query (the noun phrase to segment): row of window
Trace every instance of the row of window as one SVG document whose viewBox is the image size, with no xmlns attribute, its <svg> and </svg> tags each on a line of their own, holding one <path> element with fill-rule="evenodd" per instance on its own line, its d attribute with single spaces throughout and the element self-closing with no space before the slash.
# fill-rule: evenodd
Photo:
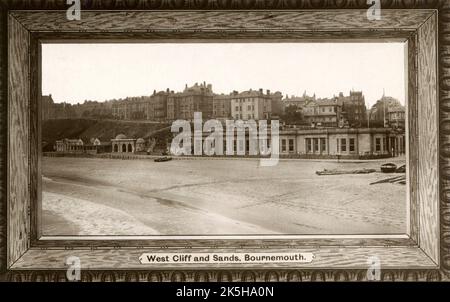
<svg viewBox="0 0 450 302">
<path fill-rule="evenodd" d="M 255 101 L 262 100 L 265 102 L 268 102 L 272 100 L 263 99 L 259 98 L 260 99 L 256 98 L 247 98 L 243 99 L 233 99 L 231 100 L 239 103 L 246 103 L 244 102 L 254 103 Z"/>
<path fill-rule="evenodd" d="M 312 107 L 314 108 L 310 108 L 306 110 L 307 112 L 312 113 L 316 113 L 323 112 L 321 113 L 330 112 L 335 112 L 335 108 L 333 107 Z"/>
<path fill-rule="evenodd" d="M 247 108 L 248 111 L 253 110 L 255 110 L 255 106 L 253 105 L 248 105 Z M 237 111 L 242 111 L 242 106 L 236 106 L 235 109 Z"/>
<path fill-rule="evenodd" d="M 235 114 L 235 118 L 238 119 L 243 119 L 244 117 L 244 115 L 242 114 Z M 253 114 L 248 114 L 247 117 L 247 119 L 255 119 L 255 115 Z"/>
<path fill-rule="evenodd" d="M 355 138 L 348 138 L 350 139 L 342 138 L 338 138 L 337 141 L 336 148 L 338 153 L 341 152 L 345 152 L 349 151 L 350 152 L 355 152 Z M 347 151 L 347 146 L 348 146 L 348 150 Z M 348 144 L 347 143 L 348 140 Z"/>
<path fill-rule="evenodd" d="M 320 117 L 314 116 L 312 117 L 307 117 L 308 122 L 309 121 L 311 121 L 322 122 L 320 121 L 329 122 L 327 121 L 332 122 L 336 122 L 336 117 Z"/>
<path fill-rule="evenodd" d="M 307 153 L 316 152 L 326 152 L 327 147 L 326 146 L 326 139 L 324 138 L 307 138 L 305 139 L 306 145 L 306 149 Z"/>
<path fill-rule="evenodd" d="M 287 152 L 288 149 L 289 151 L 290 152 L 295 152 L 295 143 L 294 139 L 282 139 L 281 142 L 281 148 L 282 152 Z M 287 147 L 288 144 L 289 150 Z"/>
</svg>

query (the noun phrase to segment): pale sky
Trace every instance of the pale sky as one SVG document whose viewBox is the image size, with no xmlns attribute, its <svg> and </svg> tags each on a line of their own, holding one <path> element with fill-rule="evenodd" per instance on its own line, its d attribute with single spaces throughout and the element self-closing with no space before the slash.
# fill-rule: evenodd
<svg viewBox="0 0 450 302">
<path fill-rule="evenodd" d="M 282 92 L 284 94 L 301 96 L 306 89 L 308 96 L 316 93 L 316 97 L 330 97 L 342 91 L 347 96 L 350 90 L 363 90 L 368 107 L 373 104 L 382 96 L 384 88 L 386 96 L 397 98 L 403 105 L 405 102 L 404 43 L 182 43 L 144 43 L 140 44 L 42 44 L 42 92 L 45 96 L 51 93 L 55 102 L 81 103 L 85 100 L 95 100 L 100 101 L 136 96 L 151 95 L 154 90 L 167 90 L 182 91 L 186 84 L 191 85 L 205 82 L 213 84 L 213 92 L 227 94 L 234 90 L 239 91 L 262 88 Z"/>
</svg>

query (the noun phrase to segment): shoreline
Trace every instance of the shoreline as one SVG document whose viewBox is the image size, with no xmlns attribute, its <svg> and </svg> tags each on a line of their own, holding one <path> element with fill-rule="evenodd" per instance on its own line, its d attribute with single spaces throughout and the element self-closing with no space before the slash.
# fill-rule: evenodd
<svg viewBox="0 0 450 302">
<path fill-rule="evenodd" d="M 270 159 L 270 157 L 260 157 L 238 156 L 194 156 L 196 155 L 188 156 L 158 155 L 136 154 L 106 153 L 97 154 L 75 153 L 44 152 L 42 157 L 50 157 L 85 158 L 111 159 L 124 160 L 143 160 L 148 159 L 152 160 L 164 157 L 168 157 L 174 160 L 235 160 L 258 161 L 264 159 Z M 394 157 L 383 157 L 370 159 L 330 158 L 312 158 L 290 157 L 282 156 L 277 159 L 280 161 L 316 162 L 354 163 L 372 163 L 370 162 L 401 161 L 406 162 L 406 158 L 405 155 Z"/>
</svg>

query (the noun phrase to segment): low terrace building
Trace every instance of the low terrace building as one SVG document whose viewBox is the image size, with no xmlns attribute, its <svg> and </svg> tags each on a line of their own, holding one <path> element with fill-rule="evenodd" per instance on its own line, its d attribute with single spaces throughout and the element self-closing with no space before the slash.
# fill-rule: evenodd
<svg viewBox="0 0 450 302">
<path fill-rule="evenodd" d="M 306 158 L 352 158 L 356 159 L 363 158 L 373 158 L 390 157 L 405 154 L 405 136 L 404 131 L 388 128 L 361 128 L 357 129 L 353 128 L 330 128 L 326 129 L 308 129 L 281 131 L 280 136 L 280 155 L 289 156 L 295 155 Z"/>
</svg>

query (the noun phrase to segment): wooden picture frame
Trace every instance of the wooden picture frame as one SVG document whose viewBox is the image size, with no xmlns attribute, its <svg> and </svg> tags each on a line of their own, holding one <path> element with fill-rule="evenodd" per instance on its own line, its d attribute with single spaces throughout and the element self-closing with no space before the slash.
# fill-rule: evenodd
<svg viewBox="0 0 450 302">
<path fill-rule="evenodd" d="M 82 281 L 247 281 L 366 280 L 369 256 L 378 256 L 381 260 L 381 280 L 448 280 L 450 269 L 450 130 L 450 6 L 444 1 L 416 1 L 412 4 L 391 0 L 381 2 L 382 20 L 368 21 L 365 1 L 352 0 L 344 1 L 193 1 L 195 0 L 138 1 L 108 1 L 106 5 L 98 1 L 91 1 L 83 7 L 81 21 L 67 21 L 65 1 L 50 1 L 46 4 L 34 4 L 30 1 L 13 1 L 1 12 L 0 49 L 0 142 L 1 166 L 0 189 L 0 268 L 4 281 L 63 281 L 66 277 L 66 258 L 76 253 L 82 263 Z M 410 197 L 409 232 L 403 236 L 298 236 L 294 238 L 236 239 L 148 240 L 144 238 L 42 238 L 39 229 L 39 168 L 40 162 L 39 145 L 40 41 L 139 41 L 144 39 L 163 41 L 211 41 L 406 41 L 407 60 L 409 149 L 409 193 Z M 256 265 L 165 265 L 157 267 L 142 266 L 138 258 L 144 252 L 194 252 L 270 251 L 275 252 L 293 251 L 312 252 L 316 257 L 315 261 L 300 265 L 284 264 Z"/>
</svg>

